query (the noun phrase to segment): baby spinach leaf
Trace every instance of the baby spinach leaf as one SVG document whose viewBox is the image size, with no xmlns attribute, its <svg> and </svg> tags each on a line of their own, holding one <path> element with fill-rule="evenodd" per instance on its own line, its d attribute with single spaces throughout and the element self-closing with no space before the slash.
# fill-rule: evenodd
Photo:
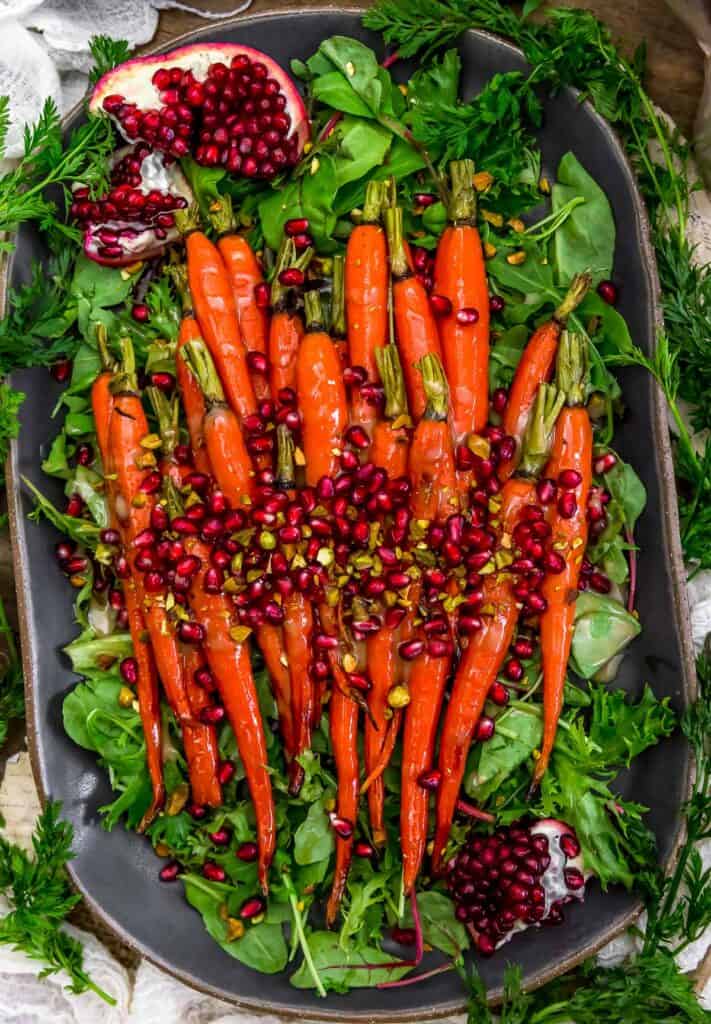
<svg viewBox="0 0 711 1024">
<path fill-rule="evenodd" d="M 491 391 L 501 387 L 508 387 L 512 380 L 514 373 L 530 335 L 529 328 L 521 324 L 510 328 L 498 339 L 491 349 L 489 367 L 489 386 Z"/>
<path fill-rule="evenodd" d="M 313 82 L 312 93 L 316 100 L 336 110 L 362 118 L 373 118 L 373 111 L 370 105 L 363 99 L 358 94 L 338 70 L 320 76 Z"/>
<path fill-rule="evenodd" d="M 457 920 L 454 913 L 455 907 L 453 901 L 443 893 L 431 889 L 417 895 L 418 910 L 421 918 L 424 942 L 452 957 L 459 957 L 469 946 L 468 934 L 463 924 Z M 413 927 L 412 911 L 409 906 L 403 922 L 405 927 Z"/>
<path fill-rule="evenodd" d="M 561 158 L 557 173 L 557 181 L 552 188 L 552 208 L 554 214 L 573 198 L 582 197 L 586 201 L 574 209 L 553 236 L 553 249 L 557 281 L 562 285 L 567 284 L 574 274 L 588 270 L 592 273 L 594 283 L 611 276 L 615 243 L 615 226 L 611 208 L 605 193 L 570 151 Z"/>
<path fill-rule="evenodd" d="M 579 307 L 576 318 L 584 324 L 597 321 L 599 325 L 593 336 L 595 344 L 601 356 L 605 359 L 612 358 L 624 352 L 632 352 L 633 344 L 626 321 L 614 307 L 607 303 L 595 292 L 589 292 Z"/>
<path fill-rule="evenodd" d="M 524 708 L 512 708 L 502 715 L 493 737 L 474 754 L 474 760 L 478 757 L 478 762 L 466 778 L 465 787 L 467 794 L 478 802 L 484 802 L 497 791 L 502 782 L 532 755 L 533 750 L 540 746 L 542 731 L 541 717 L 537 706 L 531 705 Z"/>
<path fill-rule="evenodd" d="M 632 466 L 619 459 L 617 463 L 605 476 L 605 484 L 613 499 L 621 508 L 623 512 L 625 525 L 632 531 L 638 519 L 646 505 L 647 496 L 645 487 Z"/>
<path fill-rule="evenodd" d="M 329 858 L 334 849 L 333 831 L 331 827 L 326 813 L 321 803 L 317 802 L 311 805 L 304 820 L 297 829 L 294 836 L 294 858 L 297 864 L 304 866 L 313 864 Z"/>
<path fill-rule="evenodd" d="M 399 979 L 409 972 L 411 968 L 378 969 L 377 965 L 393 962 L 393 955 L 374 946 L 361 945 L 345 950 L 340 946 L 337 932 L 317 931 L 309 935 L 309 945 L 314 965 L 326 989 L 343 993 L 350 988 L 363 987 L 373 987 L 379 983 Z M 314 987 L 314 982 L 307 965 L 303 961 L 299 968 L 291 977 L 291 983 L 295 988 L 309 989 Z M 354 965 L 367 965 L 376 965 L 371 969 L 354 969 Z"/>
<path fill-rule="evenodd" d="M 505 252 L 499 251 L 487 264 L 488 274 L 504 288 L 522 294 L 530 304 L 546 299 L 555 305 L 560 301 L 561 293 L 554 283 L 553 269 L 544 256 L 538 249 L 531 247 L 527 251 L 527 259 L 521 265 L 511 265 L 507 261 Z"/>
<path fill-rule="evenodd" d="M 78 673 L 87 674 L 95 671 L 103 664 L 112 663 L 130 655 L 132 651 L 132 641 L 129 633 L 114 633 L 109 636 L 95 638 L 90 634 L 86 636 L 82 635 L 64 648 L 64 652 L 70 657 L 73 670 Z"/>
<path fill-rule="evenodd" d="M 639 620 L 628 612 L 621 603 L 607 596 L 588 591 L 579 592 L 575 605 L 575 626 L 572 644 L 572 664 L 575 671 L 584 678 L 591 678 L 611 659 L 619 654 L 641 631 Z"/>
<path fill-rule="evenodd" d="M 76 469 L 71 486 L 72 491 L 78 494 L 85 502 L 95 523 L 103 529 L 108 526 L 108 513 L 105 496 L 97 491 L 96 487 L 102 480 L 99 474 L 87 467 L 79 465 Z"/>
<path fill-rule="evenodd" d="M 43 461 L 41 465 L 43 472 L 50 475 L 68 478 L 71 473 L 68 460 L 67 447 L 67 435 L 63 430 L 54 438 L 48 455 Z"/>
<path fill-rule="evenodd" d="M 340 140 L 337 152 L 333 158 L 336 186 L 340 189 L 343 185 L 361 178 L 373 169 L 383 164 L 392 140 L 392 135 L 387 129 L 376 123 L 358 118 L 346 116 L 337 129 Z"/>
</svg>

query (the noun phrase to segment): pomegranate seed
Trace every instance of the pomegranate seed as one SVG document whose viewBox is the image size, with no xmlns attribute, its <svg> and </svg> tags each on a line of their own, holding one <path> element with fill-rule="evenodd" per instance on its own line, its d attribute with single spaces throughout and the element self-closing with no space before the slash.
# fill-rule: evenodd
<svg viewBox="0 0 711 1024">
<path fill-rule="evenodd" d="M 448 316 L 452 311 L 452 302 L 448 297 L 438 294 L 430 294 L 430 304 L 435 315 L 440 316 Z"/>
<path fill-rule="evenodd" d="M 522 664 L 516 659 L 511 659 L 504 665 L 504 671 L 507 678 L 512 681 L 518 681 L 522 678 L 524 671 Z"/>
<path fill-rule="evenodd" d="M 224 761 L 220 763 L 218 774 L 218 780 L 223 786 L 229 783 L 234 776 L 236 770 L 234 764 L 230 761 Z"/>
<path fill-rule="evenodd" d="M 159 875 L 160 881 L 167 883 L 175 881 L 179 875 L 180 869 L 178 862 L 173 860 L 168 863 L 160 870 Z"/>
<path fill-rule="evenodd" d="M 246 841 L 240 844 L 235 851 L 235 856 L 240 860 L 244 862 L 252 862 L 256 860 L 258 855 L 258 847 L 256 842 Z"/>
<path fill-rule="evenodd" d="M 353 849 L 356 856 L 364 858 L 368 858 L 373 856 L 375 852 L 374 847 L 369 843 L 363 840 L 359 840 L 354 845 Z"/>
<path fill-rule="evenodd" d="M 340 817 L 334 812 L 330 812 L 329 817 L 331 825 L 337 836 L 342 839 L 347 840 L 353 835 L 354 829 L 353 823 L 348 818 Z"/>
<path fill-rule="evenodd" d="M 245 900 L 240 909 L 239 914 L 242 919 L 249 920 L 262 914 L 265 909 L 265 903 L 262 897 L 258 896 L 254 896 Z"/>
<path fill-rule="evenodd" d="M 484 742 L 489 740 L 494 735 L 495 727 L 494 719 L 488 716 L 484 715 L 479 719 L 475 732 L 475 738 L 477 741 Z"/>
<path fill-rule="evenodd" d="M 229 844 L 231 836 L 229 832 L 224 828 L 220 828 L 214 832 L 208 834 L 211 841 L 214 845 L 221 846 L 225 846 Z"/>
<path fill-rule="evenodd" d="M 200 668 L 196 669 L 193 675 L 193 679 L 198 686 L 209 691 L 213 689 L 215 684 L 213 675 L 207 666 L 201 666 Z"/>
<path fill-rule="evenodd" d="M 148 306 L 144 304 L 135 304 L 131 311 L 133 319 L 140 323 L 146 323 L 150 318 L 150 311 Z"/>
<path fill-rule="evenodd" d="M 258 308 L 265 309 L 270 306 L 270 290 L 269 285 L 265 282 L 260 282 L 254 287 L 255 302 Z"/>
<path fill-rule="evenodd" d="M 616 285 L 610 280 L 604 280 L 599 283 L 597 287 L 597 292 L 604 301 L 610 305 L 616 305 L 618 297 L 618 290 Z"/>
<path fill-rule="evenodd" d="M 572 490 L 579 486 L 582 481 L 582 476 L 577 470 L 569 469 L 561 471 L 558 477 L 558 483 L 560 487 L 566 490 Z"/>
<path fill-rule="evenodd" d="M 300 286 L 304 283 L 305 277 L 304 273 L 299 267 L 290 267 L 281 271 L 279 275 L 279 283 L 286 287 L 296 287 Z"/>
<path fill-rule="evenodd" d="M 482 620 L 479 616 L 472 614 L 460 614 L 457 624 L 458 631 L 465 636 L 469 636 L 481 629 L 483 624 Z"/>
<path fill-rule="evenodd" d="M 73 365 L 72 361 L 68 359 L 64 359 L 54 363 L 49 371 L 56 382 L 62 383 L 66 382 L 71 375 Z"/>
<path fill-rule="evenodd" d="M 543 561 L 544 569 L 551 574 L 560 574 L 565 570 L 566 564 L 565 559 L 558 552 L 550 551 L 546 553 Z"/>
<path fill-rule="evenodd" d="M 131 686 L 135 686 L 138 682 L 139 670 L 137 660 L 133 657 L 127 657 L 122 660 L 119 667 L 120 673 L 125 682 Z"/>
<path fill-rule="evenodd" d="M 205 642 L 205 630 L 199 623 L 190 621 L 188 622 L 184 621 L 179 624 L 178 631 L 180 639 L 187 643 L 193 644 Z"/>
<path fill-rule="evenodd" d="M 542 505 L 551 505 L 555 499 L 557 492 L 556 482 L 549 478 L 543 478 L 538 483 L 536 487 L 537 496 Z"/>
<path fill-rule="evenodd" d="M 184 465 L 190 464 L 192 460 L 192 454 L 188 445 L 181 445 L 176 446 L 174 453 L 175 458 L 178 463 Z"/>
<path fill-rule="evenodd" d="M 594 461 L 594 472 L 598 475 L 603 475 L 611 470 L 617 463 L 617 457 L 611 452 L 606 452 Z"/>
<path fill-rule="evenodd" d="M 561 517 L 565 519 L 570 519 L 577 513 L 577 501 L 575 495 L 572 491 L 567 491 L 560 495 L 557 505 L 558 512 Z"/>
<path fill-rule="evenodd" d="M 478 310 L 472 307 L 465 307 L 458 310 L 456 314 L 456 320 L 461 325 L 472 325 L 478 322 L 479 318 L 479 314 Z"/>
<path fill-rule="evenodd" d="M 398 607 L 394 607 L 386 610 L 384 616 L 384 624 L 386 628 L 393 630 L 397 628 L 403 621 L 406 615 L 406 610 Z"/>
<path fill-rule="evenodd" d="M 492 686 L 489 691 L 488 696 L 489 700 L 498 706 L 504 706 L 508 704 L 510 697 L 509 691 L 505 685 L 497 681 Z"/>
<path fill-rule="evenodd" d="M 610 580 L 602 573 L 598 571 L 594 571 L 589 578 L 589 584 L 592 589 L 599 593 L 605 594 L 610 592 L 612 586 Z"/>
<path fill-rule="evenodd" d="M 66 515 L 72 517 L 79 517 L 83 511 L 85 506 L 83 499 L 77 494 L 72 494 L 68 500 L 66 507 Z"/>
<path fill-rule="evenodd" d="M 247 365 L 251 372 L 263 376 L 267 374 L 269 368 L 267 358 L 263 353 L 252 351 L 247 353 Z"/>
<path fill-rule="evenodd" d="M 534 645 L 527 637 L 518 637 L 513 646 L 514 652 L 520 657 L 526 659 L 532 657 L 534 650 Z"/>
<path fill-rule="evenodd" d="M 489 305 L 491 312 L 496 314 L 502 312 L 505 306 L 505 301 L 502 296 L 496 295 L 492 295 L 489 301 Z"/>
<path fill-rule="evenodd" d="M 414 660 L 422 654 L 425 648 L 425 642 L 421 639 L 416 638 L 411 640 L 401 643 L 398 648 L 399 655 L 402 659 L 407 661 Z"/>
<path fill-rule="evenodd" d="M 307 232 L 310 227 L 310 221 L 306 218 L 295 218 L 285 222 L 284 229 L 286 234 L 291 237 Z"/>
<path fill-rule="evenodd" d="M 221 883 L 225 881 L 226 877 L 226 873 L 223 868 L 211 861 L 206 861 L 202 868 L 202 874 L 208 880 Z"/>
<path fill-rule="evenodd" d="M 354 447 L 363 450 L 369 446 L 370 440 L 366 431 L 361 427 L 356 425 L 348 428 L 345 434 L 345 440 Z"/>
<path fill-rule="evenodd" d="M 155 494 L 162 486 L 162 476 L 160 472 L 154 471 L 146 475 L 140 485 L 140 491 L 145 494 Z"/>
<path fill-rule="evenodd" d="M 225 710 L 223 706 L 217 705 L 205 707 L 201 710 L 199 716 L 202 723 L 210 725 L 216 725 L 223 721 L 225 717 Z"/>
<path fill-rule="evenodd" d="M 570 868 L 564 871 L 565 882 L 570 890 L 576 891 L 584 887 L 585 883 L 584 877 L 578 869 Z"/>
<path fill-rule="evenodd" d="M 76 550 L 77 546 L 75 542 L 70 540 L 58 542 L 55 546 L 55 557 L 60 565 L 70 559 Z"/>
<path fill-rule="evenodd" d="M 418 784 L 424 789 L 428 791 L 436 791 L 439 787 L 441 783 L 441 772 L 435 768 L 421 773 L 420 774 L 417 780 Z"/>
<path fill-rule="evenodd" d="M 174 375 L 168 372 L 154 372 L 150 374 L 150 382 L 152 386 L 165 393 L 170 393 L 174 390 L 176 381 Z"/>
<path fill-rule="evenodd" d="M 568 858 L 576 858 L 580 853 L 581 847 L 576 837 L 570 833 L 566 833 L 560 837 L 560 847 Z"/>
<path fill-rule="evenodd" d="M 531 613 L 538 614 L 542 614 L 546 609 L 548 605 L 546 599 L 540 594 L 534 592 L 529 594 L 526 599 L 526 606 Z"/>
<path fill-rule="evenodd" d="M 120 542 L 120 535 L 118 531 L 110 528 L 100 530 L 100 539 L 102 543 L 112 546 L 117 546 Z"/>
</svg>

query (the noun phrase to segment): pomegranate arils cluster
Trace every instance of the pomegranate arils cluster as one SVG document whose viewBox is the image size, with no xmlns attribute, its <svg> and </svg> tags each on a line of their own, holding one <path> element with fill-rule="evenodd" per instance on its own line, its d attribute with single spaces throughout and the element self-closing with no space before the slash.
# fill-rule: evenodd
<svg viewBox="0 0 711 1024">
<path fill-rule="evenodd" d="M 229 172 L 252 178 L 269 179 L 297 162 L 308 134 L 308 122 L 300 96 L 289 76 L 269 57 L 249 48 L 220 44 L 182 48 L 162 60 L 133 61 L 105 77 L 96 88 L 91 109 L 101 109 L 115 120 L 129 140 L 140 139 L 171 156 L 179 158 L 190 154 L 203 166 L 224 166 Z"/>
<path fill-rule="evenodd" d="M 488 957 L 517 932 L 534 925 L 562 923 L 563 906 L 574 900 L 583 901 L 585 885 L 580 845 L 572 829 L 563 822 L 546 819 L 528 824 L 520 823 L 498 830 L 490 837 L 473 836 L 448 865 L 448 884 L 456 905 L 456 916 L 469 930 L 480 953 Z"/>
</svg>

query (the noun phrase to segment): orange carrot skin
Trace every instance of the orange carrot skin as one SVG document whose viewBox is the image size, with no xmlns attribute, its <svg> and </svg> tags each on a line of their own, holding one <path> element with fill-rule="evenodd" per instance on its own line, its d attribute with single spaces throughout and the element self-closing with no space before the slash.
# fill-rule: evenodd
<svg viewBox="0 0 711 1024">
<path fill-rule="evenodd" d="M 189 341 L 201 339 L 199 326 L 192 315 L 185 315 L 181 321 L 176 356 L 176 376 L 185 414 L 195 467 L 199 472 L 210 475 L 211 469 L 205 446 L 203 425 L 206 409 L 204 397 L 196 379 L 186 363 L 181 353 L 182 347 Z"/>
<path fill-rule="evenodd" d="M 192 579 L 189 593 L 190 605 L 197 622 L 202 625 L 206 635 L 204 650 L 208 664 L 214 676 L 220 696 L 236 738 L 255 812 L 257 831 L 259 880 L 264 891 L 268 891 L 268 876 L 276 845 L 276 820 L 264 730 L 252 670 L 248 644 L 237 642 L 230 637 L 231 619 L 231 603 L 224 594 L 207 594 L 202 585 L 210 553 L 208 545 L 196 538 L 190 538 L 185 549 L 200 558 L 204 566 Z"/>
<path fill-rule="evenodd" d="M 269 360 L 269 381 L 272 396 L 276 399 L 279 391 L 284 388 L 295 390 L 297 385 L 296 376 L 297 355 L 304 333 L 304 327 L 300 316 L 286 311 L 278 311 L 272 317 L 269 330 L 268 350 Z"/>
<path fill-rule="evenodd" d="M 330 336 L 323 331 L 306 332 L 300 347 L 297 360 L 297 391 L 302 420 L 303 449 L 306 461 L 306 482 L 313 487 L 323 475 L 335 475 L 338 470 L 338 455 L 334 454 L 334 450 L 340 450 L 343 435 L 348 423 L 347 402 L 340 361 Z"/>
<path fill-rule="evenodd" d="M 241 336 L 237 314 L 228 275 L 219 250 L 200 231 L 193 231 L 186 237 L 188 280 L 196 318 L 203 337 L 216 364 L 229 404 L 242 419 L 256 411 L 257 403 L 247 364 L 245 345 Z"/>
<path fill-rule="evenodd" d="M 379 377 L 375 357 L 375 349 L 388 343 L 388 313 L 387 309 L 389 277 L 388 255 L 385 233 L 378 224 L 361 224 L 353 230 L 347 244 L 345 264 L 345 305 L 350 365 L 364 367 L 370 381 L 377 381 Z M 376 419 L 376 410 L 355 393 L 353 397 L 353 417 L 355 422 L 370 428 Z"/>
<path fill-rule="evenodd" d="M 239 420 L 231 408 L 225 405 L 217 404 L 207 410 L 203 423 L 206 451 L 209 461 L 218 484 L 235 508 L 242 507 L 245 498 L 251 498 L 254 491 L 254 479 L 251 460 L 245 444 Z"/>
<path fill-rule="evenodd" d="M 109 455 L 110 420 L 113 409 L 113 396 L 110 389 L 113 373 L 104 370 L 97 378 L 92 386 L 91 399 L 97 439 L 97 443 L 105 475 L 111 472 L 108 465 Z"/>
<path fill-rule="evenodd" d="M 256 639 L 269 673 L 272 691 L 277 707 L 287 762 L 294 756 L 294 738 L 291 708 L 291 688 L 289 672 L 281 659 L 285 649 L 282 627 L 263 622 L 256 630 Z"/>
<path fill-rule="evenodd" d="M 592 431 L 587 411 L 581 406 L 562 410 L 557 422 L 551 455 L 545 474 L 555 478 L 564 469 L 575 469 L 581 474 L 582 481 L 576 489 L 577 511 L 570 519 L 563 518 L 555 511 L 552 516 L 552 543 L 565 560 L 566 567 L 561 574 L 545 576 L 541 590 L 549 605 L 540 619 L 540 635 L 542 656 L 544 723 L 541 753 L 534 770 L 534 784 L 538 783 L 545 773 L 553 748 L 562 706 L 565 681 L 572 640 L 576 600 L 581 566 L 588 535 L 587 504 L 591 481 L 592 449 Z"/>
<path fill-rule="evenodd" d="M 514 635 L 519 611 L 513 591 L 510 573 L 486 575 L 484 585 L 484 605 L 493 606 L 493 613 L 482 617 L 483 625 L 470 639 L 455 676 L 441 734 L 438 765 L 441 775 L 436 804 L 436 824 L 433 857 L 433 871 L 440 872 L 472 739 L 488 693 L 506 656 Z M 502 490 L 502 503 L 499 528 L 510 535 L 519 517 L 523 506 L 531 502 L 535 494 L 534 486 L 529 480 L 511 479 Z"/>
<path fill-rule="evenodd" d="M 314 711 L 315 692 L 310 672 L 311 652 L 311 642 L 314 628 L 312 607 L 310 602 L 299 592 L 294 592 L 285 600 L 283 631 L 287 657 L 289 665 L 289 673 L 295 756 L 299 755 L 310 749 Z M 297 788 L 302 775 L 299 763 L 293 762 L 292 784 Z"/>
<path fill-rule="evenodd" d="M 409 453 L 409 470 L 412 488 L 411 508 L 414 518 L 433 520 L 444 519 L 457 510 L 459 503 L 459 491 L 451 433 L 447 422 L 422 418 L 416 428 Z"/>
<path fill-rule="evenodd" d="M 269 327 L 267 311 L 256 304 L 255 287 L 264 281 L 262 270 L 258 260 L 247 240 L 238 234 L 227 234 L 218 240 L 218 248 L 225 264 L 232 289 L 240 330 L 247 352 L 267 353 L 267 344 Z M 262 374 L 254 374 L 252 379 L 256 397 L 260 400 L 269 397 L 270 390 L 268 381 Z"/>
<path fill-rule="evenodd" d="M 439 332 L 445 369 L 449 383 L 452 412 L 452 426 L 455 442 L 460 443 L 472 432 L 482 432 L 488 417 L 489 299 L 484 257 L 478 230 L 471 224 L 448 226 L 441 237 L 437 250 L 434 275 L 434 292 L 449 299 L 452 305 L 452 312 L 439 319 Z M 460 324 L 457 320 L 457 312 L 463 309 L 474 309 L 480 314 L 475 324 Z"/>
<path fill-rule="evenodd" d="M 348 820 L 355 826 L 357 819 L 359 784 L 359 769 L 357 748 L 358 708 L 353 700 L 334 687 L 329 706 L 329 721 L 333 754 L 335 760 L 338 783 L 337 812 L 339 816 Z M 336 835 L 336 859 L 333 883 L 326 910 L 326 921 L 329 928 L 335 921 L 345 888 L 353 852 L 354 836 L 344 839 Z"/>
<path fill-rule="evenodd" d="M 221 785 L 218 778 L 219 756 L 217 733 L 214 726 L 200 723 L 193 726 L 185 726 L 182 730 L 186 756 L 190 769 L 191 798 L 199 806 L 217 807 L 222 803 Z M 199 648 L 191 645 L 182 645 L 181 661 L 186 690 L 193 714 L 197 717 L 204 708 L 210 705 L 211 701 L 204 688 L 199 686 L 194 679 L 195 671 L 203 665 L 204 657 Z"/>
<path fill-rule="evenodd" d="M 373 771 L 384 744 L 388 723 L 386 716 L 388 693 L 396 681 L 397 661 L 394 630 L 383 627 L 377 632 L 367 637 L 366 644 L 367 665 L 372 686 L 368 696 L 368 705 L 372 719 L 365 719 L 364 754 L 366 776 Z M 382 775 L 369 786 L 367 794 L 372 834 L 376 845 L 381 845 L 387 839 L 384 824 L 384 780 Z"/>
<path fill-rule="evenodd" d="M 431 308 L 427 291 L 419 280 L 412 275 L 393 282 L 393 296 L 397 341 L 405 380 L 410 412 L 415 422 L 419 421 L 424 413 L 427 402 L 420 374 L 415 365 L 428 353 L 442 356 L 438 330 Z"/>
<path fill-rule="evenodd" d="M 409 442 L 407 431 L 401 427 L 394 429 L 391 422 L 387 420 L 380 420 L 376 425 L 372 434 L 372 442 L 369 454 L 369 458 L 376 466 L 385 469 L 391 479 L 407 475 L 408 468 Z"/>
<path fill-rule="evenodd" d="M 498 474 L 501 481 L 507 480 L 515 470 L 519 460 L 521 444 L 529 420 L 532 407 L 540 384 L 548 380 L 554 367 L 562 326 L 557 320 L 551 320 L 540 326 L 534 333 L 528 342 L 515 372 L 502 422 L 504 433 L 516 439 L 516 451 L 513 458 L 499 463 Z"/>
<path fill-rule="evenodd" d="M 400 831 L 403 862 L 403 888 L 407 896 L 413 889 L 424 858 L 427 841 L 429 794 L 418 782 L 420 775 L 431 768 L 433 763 L 436 733 L 446 685 L 451 666 L 451 658 L 432 658 L 426 654 L 413 662 L 408 681 L 411 702 L 406 709 L 403 736 Z"/>
</svg>

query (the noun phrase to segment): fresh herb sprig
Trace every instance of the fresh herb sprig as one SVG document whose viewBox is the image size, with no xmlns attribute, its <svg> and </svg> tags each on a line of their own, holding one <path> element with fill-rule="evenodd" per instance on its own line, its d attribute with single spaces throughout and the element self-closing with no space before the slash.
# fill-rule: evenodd
<svg viewBox="0 0 711 1024">
<path fill-rule="evenodd" d="M 24 718 L 24 691 L 22 667 L 13 631 L 8 621 L 4 604 L 0 599 L 0 642 L 4 648 L 0 655 L 0 751 L 6 740 L 10 721 Z"/>
<path fill-rule="evenodd" d="M 69 978 L 68 989 L 76 994 L 91 990 L 112 1006 L 116 1001 L 92 981 L 83 966 L 82 944 L 62 929 L 63 922 L 81 897 L 71 889 L 65 870 L 66 864 L 72 857 L 71 847 L 73 835 L 71 826 L 60 819 L 60 804 L 49 802 L 38 819 L 33 837 L 34 856 L 30 857 L 23 849 L 0 835 L 0 890 L 10 903 L 10 912 L 0 920 L 0 942 L 22 952 L 43 964 L 41 977 L 65 971 Z"/>
</svg>

